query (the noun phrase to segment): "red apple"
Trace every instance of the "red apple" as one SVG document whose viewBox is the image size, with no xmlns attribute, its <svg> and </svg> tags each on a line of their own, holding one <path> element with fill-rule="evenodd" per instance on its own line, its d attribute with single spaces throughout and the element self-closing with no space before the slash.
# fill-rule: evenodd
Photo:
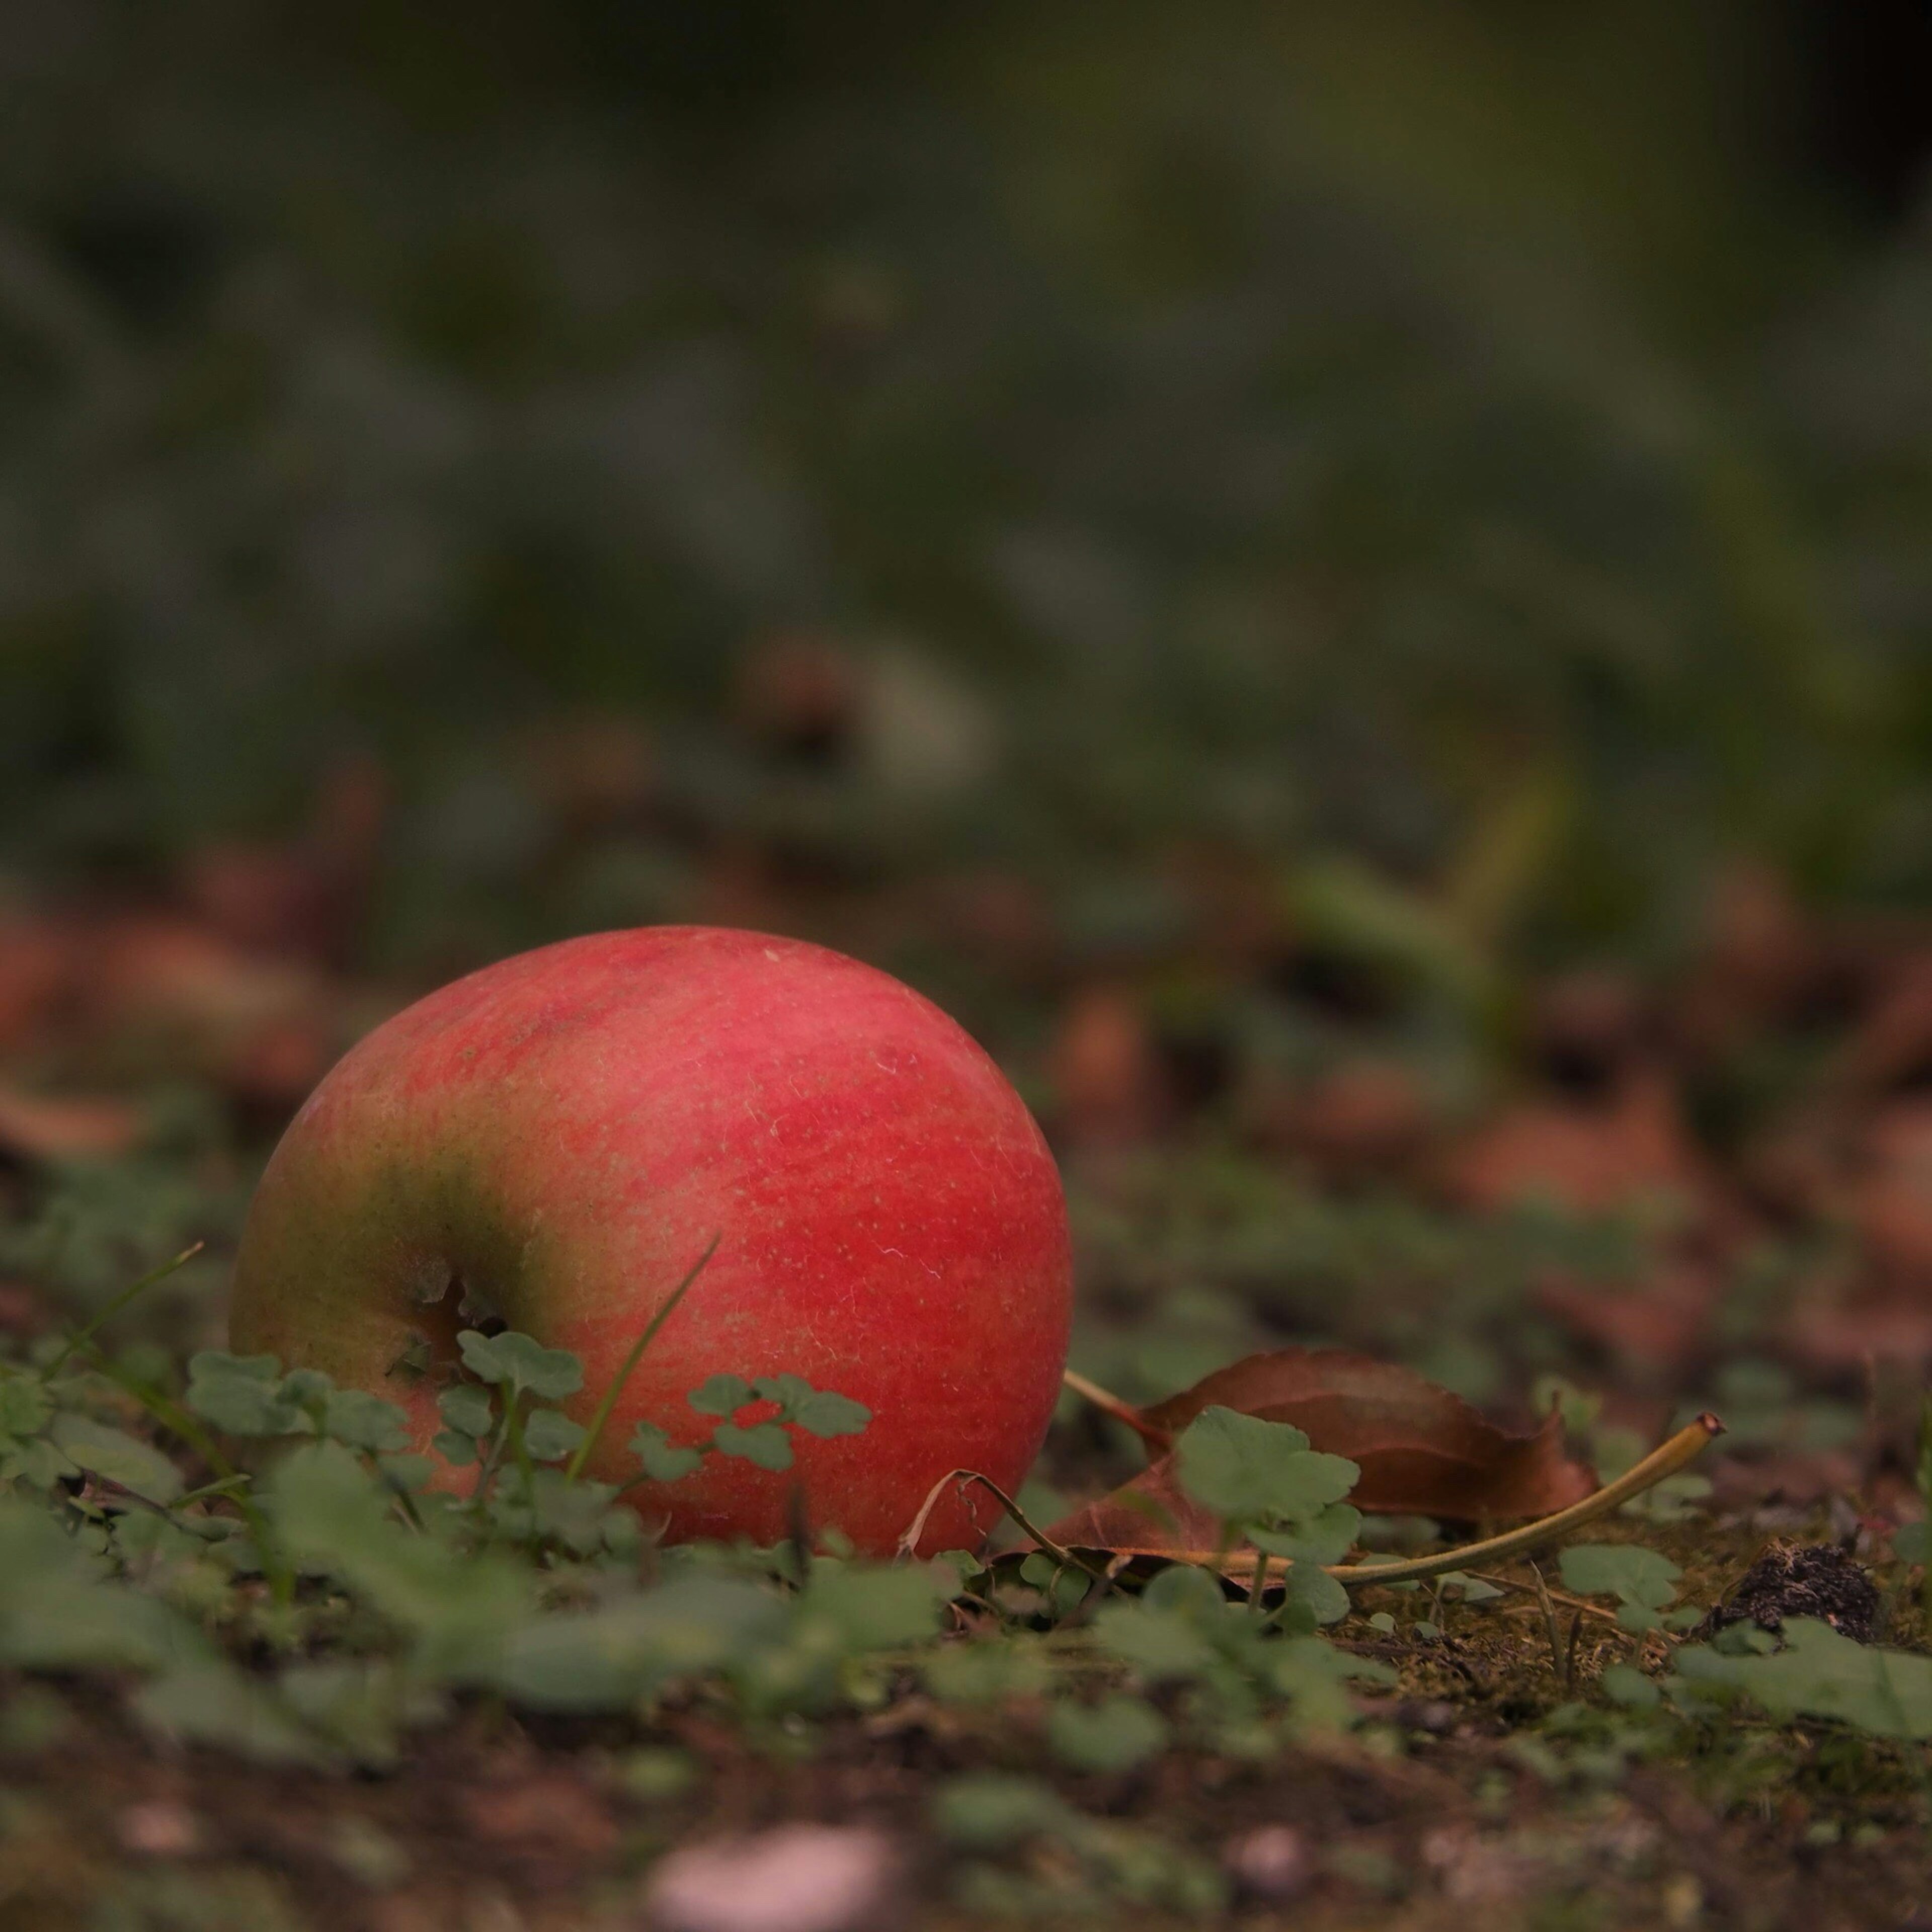
<svg viewBox="0 0 1932 1932">
<path fill-rule="evenodd" d="M 438 1431 L 437 1381 L 400 1364 L 423 1336 L 440 1364 L 454 1358 L 458 1282 L 479 1292 L 513 1328 L 581 1358 L 586 1382 L 569 1408 L 586 1421 L 639 1334 L 716 1235 L 717 1251 L 626 1383 L 590 1470 L 616 1483 L 638 1473 L 626 1444 L 640 1419 L 692 1442 L 711 1427 L 685 1399 L 712 1374 L 793 1375 L 866 1404 L 874 1418 L 862 1434 L 821 1441 L 795 1430 L 796 1468 L 778 1474 L 717 1454 L 682 1482 L 632 1492 L 670 1538 L 782 1538 L 796 1484 L 814 1526 L 837 1525 L 864 1551 L 886 1551 L 946 1471 L 974 1468 L 1010 1489 L 1036 1454 L 1058 1392 L 1070 1321 L 1070 1259 L 1064 1204 L 1053 1160 L 1022 1101 L 986 1053 L 933 1004 L 885 974 L 816 946 L 735 930 L 668 926 L 578 938 L 514 957 L 444 987 L 376 1028 L 331 1072 L 296 1115 L 261 1180 L 240 1244 L 231 1324 L 232 1343 L 384 1396 L 406 1409 L 418 1448 Z M 997 1510 L 979 1490 L 934 1510 L 925 1548 L 968 1546 L 992 1525 Z"/>
</svg>

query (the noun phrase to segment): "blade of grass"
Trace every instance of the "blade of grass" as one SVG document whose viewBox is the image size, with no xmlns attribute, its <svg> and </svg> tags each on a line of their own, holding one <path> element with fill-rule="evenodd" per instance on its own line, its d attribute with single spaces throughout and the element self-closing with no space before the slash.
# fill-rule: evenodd
<svg viewBox="0 0 1932 1932">
<path fill-rule="evenodd" d="M 82 1328 L 68 1337 L 64 1345 L 38 1372 L 40 1381 L 48 1382 L 78 1350 L 87 1346 L 101 1328 L 142 1292 L 174 1273 L 204 1250 L 206 1242 L 197 1240 L 170 1259 L 146 1274 L 115 1297 Z"/>
<path fill-rule="evenodd" d="M 566 1479 L 574 1481 L 580 1475 L 608 1422 L 622 1390 L 643 1354 L 715 1254 L 722 1240 L 722 1230 L 714 1234 L 706 1247 L 652 1318 L 632 1347 L 599 1402 L 582 1442 L 578 1444 L 566 1468 Z"/>
</svg>

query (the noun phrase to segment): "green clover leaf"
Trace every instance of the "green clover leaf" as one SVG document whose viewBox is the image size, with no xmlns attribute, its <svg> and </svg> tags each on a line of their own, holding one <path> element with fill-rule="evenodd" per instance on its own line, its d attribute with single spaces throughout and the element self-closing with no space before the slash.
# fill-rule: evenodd
<svg viewBox="0 0 1932 1932">
<path fill-rule="evenodd" d="M 539 1408 L 526 1418 L 524 1426 L 525 1448 L 533 1460 L 542 1463 L 558 1461 L 569 1455 L 583 1440 L 585 1432 L 582 1426 L 558 1410 Z"/>
<path fill-rule="evenodd" d="M 473 1329 L 460 1331 L 458 1340 L 465 1366 L 484 1382 L 508 1384 L 547 1400 L 557 1400 L 576 1392 L 584 1384 L 580 1360 L 568 1351 L 546 1348 L 528 1335 L 512 1330 L 490 1338 Z"/>
<path fill-rule="evenodd" d="M 867 1427 L 872 1418 L 872 1412 L 864 1404 L 832 1391 L 808 1390 L 804 1397 L 791 1406 L 787 1418 L 810 1435 L 823 1438 L 859 1434 Z"/>
<path fill-rule="evenodd" d="M 1115 1693 L 1090 1706 L 1066 1702 L 1055 1704 L 1048 1714 L 1047 1739 L 1056 1757 L 1076 1770 L 1103 1773 L 1131 1769 L 1159 1751 L 1168 1741 L 1168 1726 L 1160 1714 L 1138 1697 Z"/>
<path fill-rule="evenodd" d="M 1192 1498 L 1231 1522 L 1245 1524 L 1310 1520 L 1348 1495 L 1360 1477 L 1359 1466 L 1344 1458 L 1311 1450 L 1306 1434 L 1291 1425 L 1268 1421 L 1218 1406 L 1210 1406 L 1191 1423 L 1175 1444 L 1176 1466 L 1181 1486 Z"/>
<path fill-rule="evenodd" d="M 782 1425 L 768 1420 L 744 1429 L 730 1423 L 721 1424 L 714 1432 L 712 1444 L 722 1454 L 743 1458 L 770 1472 L 782 1472 L 792 1467 L 794 1456 L 790 1439 Z"/>
<path fill-rule="evenodd" d="M 639 1458 L 648 1477 L 659 1482 L 675 1482 L 691 1474 L 701 1463 L 703 1452 L 700 1448 L 674 1444 L 663 1430 L 649 1421 L 639 1423 L 628 1444 L 631 1452 Z"/>
<path fill-rule="evenodd" d="M 391 1452 L 404 1450 L 410 1439 L 406 1418 L 402 1408 L 363 1390 L 329 1390 L 325 1399 L 322 1432 L 353 1448 L 374 1452 Z"/>
<path fill-rule="evenodd" d="M 700 1413 L 728 1419 L 755 1399 L 753 1387 L 742 1378 L 733 1374 L 719 1373 L 711 1376 L 686 1396 L 689 1406 Z"/>
<path fill-rule="evenodd" d="M 478 1440 L 488 1436 L 495 1422 L 495 1407 L 488 1390 L 472 1384 L 459 1384 L 444 1390 L 437 1398 L 438 1409 L 448 1428 Z"/>
</svg>

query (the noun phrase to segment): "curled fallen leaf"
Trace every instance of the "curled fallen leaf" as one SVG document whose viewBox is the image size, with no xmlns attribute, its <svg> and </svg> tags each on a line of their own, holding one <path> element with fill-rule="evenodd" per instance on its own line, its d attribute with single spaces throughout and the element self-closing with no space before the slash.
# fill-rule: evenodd
<svg viewBox="0 0 1932 1932">
<path fill-rule="evenodd" d="M 1365 1510 L 1478 1520 L 1533 1516 L 1564 1507 L 1589 1492 L 1590 1474 L 1564 1453 L 1560 1426 L 1553 1415 L 1532 1433 L 1512 1433 L 1490 1422 L 1468 1402 L 1412 1370 L 1349 1351 L 1291 1347 L 1252 1356 L 1209 1375 L 1190 1389 L 1141 1412 L 1148 1426 L 1170 1440 L 1208 1406 L 1217 1405 L 1302 1429 L 1315 1449 L 1352 1460 L 1362 1472 L 1351 1500 Z"/>
<path fill-rule="evenodd" d="M 1105 1556 L 1108 1576 L 1140 1560 L 1212 1564 L 1231 1579 L 1252 1580 L 1258 1573 L 1258 1554 L 1251 1546 L 1228 1544 L 1222 1523 L 1185 1498 L 1168 1458 L 1164 1458 L 1135 1480 L 1032 1537 L 1038 1547 L 1097 1572 L 1097 1558 Z M 1343 1584 L 1393 1583 L 1510 1559 L 1558 1540 L 1686 1468 L 1724 1429 L 1718 1417 L 1705 1412 L 1614 1480 L 1511 1530 L 1417 1558 L 1323 1564 L 1327 1576 Z"/>
<path fill-rule="evenodd" d="M 1205 1408 L 1216 1405 L 1302 1430 L 1314 1449 L 1352 1460 L 1361 1472 L 1348 1501 L 1364 1511 L 1430 1516 L 1456 1520 L 1510 1520 L 1547 1515 L 1579 1502 L 1594 1486 L 1588 1471 L 1564 1454 L 1559 1419 L 1553 1414 L 1534 1432 L 1512 1434 L 1488 1420 L 1464 1400 L 1411 1370 L 1345 1350 L 1290 1348 L 1252 1356 L 1211 1374 L 1187 1390 L 1142 1412 L 1106 1397 L 1102 1405 L 1136 1426 L 1155 1450 L 1164 1450 Z M 1182 1490 L 1169 1456 L 1162 1454 L 1147 1469 L 1108 1495 L 1070 1513 L 1047 1530 L 1047 1538 L 1063 1546 L 1152 1556 L 1216 1547 L 1220 1521 Z M 1074 1377 L 1071 1384 L 1091 1399 L 1106 1394 Z"/>
</svg>

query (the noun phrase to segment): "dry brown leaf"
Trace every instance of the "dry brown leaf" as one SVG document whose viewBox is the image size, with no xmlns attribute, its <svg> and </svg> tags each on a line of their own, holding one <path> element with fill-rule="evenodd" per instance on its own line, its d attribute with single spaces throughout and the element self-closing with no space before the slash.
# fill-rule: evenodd
<svg viewBox="0 0 1932 1932">
<path fill-rule="evenodd" d="M 1096 983 L 1076 992 L 1061 1016 L 1048 1058 L 1048 1073 L 1056 1096 L 1058 1121 L 1069 1138 L 1083 1144 L 1120 1145 L 1144 1139 L 1157 1127 L 1166 1108 L 1162 1074 L 1142 1004 L 1132 991 L 1118 986 Z"/>
<path fill-rule="evenodd" d="M 1346 1350 L 1291 1347 L 1251 1357 L 1211 1374 L 1187 1390 L 1142 1412 L 1145 1422 L 1175 1436 L 1206 1408 L 1216 1404 L 1301 1428 L 1315 1449 L 1346 1456 L 1360 1465 L 1363 1475 L 1351 1500 L 1365 1510 L 1474 1520 L 1535 1516 L 1576 1502 L 1594 1486 L 1588 1470 L 1564 1456 L 1559 1424 L 1553 1416 L 1532 1434 L 1511 1434 L 1490 1422 L 1468 1403 L 1411 1369 Z"/>
<path fill-rule="evenodd" d="M 0 1050 L 11 1049 L 46 1023 L 56 1009 L 71 970 L 75 940 L 68 929 L 50 920 L 22 918 L 0 922 Z"/>
<path fill-rule="evenodd" d="M 194 921 L 165 915 L 132 915 L 99 922 L 89 934 L 85 970 L 75 988 L 76 1020 L 94 1049 L 129 1069 L 186 1069 L 212 1078 L 253 1100 L 290 1104 L 311 1088 L 332 1058 L 339 1021 L 340 989 L 322 970 L 299 961 L 267 958 L 244 952 Z"/>
<path fill-rule="evenodd" d="M 1534 1432 L 1514 1435 L 1490 1422 L 1467 1402 L 1412 1370 L 1346 1350 L 1290 1348 L 1250 1357 L 1209 1376 L 1188 1390 L 1140 1412 L 1140 1424 L 1154 1442 L 1170 1442 L 1207 1407 L 1218 1405 L 1302 1429 L 1315 1449 L 1348 1457 L 1362 1472 L 1350 1501 L 1366 1511 L 1496 1522 L 1547 1515 L 1582 1499 L 1595 1486 L 1589 1472 L 1564 1454 L 1559 1420 L 1553 1414 Z M 1046 1533 L 1063 1546 L 1150 1555 L 1215 1548 L 1221 1529 L 1217 1520 L 1180 1491 L 1168 1456 L 1162 1456 L 1126 1485 L 1065 1516 Z"/>
<path fill-rule="evenodd" d="M 1364 1058 L 1339 1065 L 1303 1090 L 1285 1095 L 1274 1108 L 1274 1134 L 1324 1168 L 1346 1176 L 1381 1172 L 1401 1167 L 1423 1148 L 1432 1125 L 1429 1099 L 1414 1072 L 1397 1061 Z"/>
<path fill-rule="evenodd" d="M 0 1150 L 17 1156 L 35 1159 L 113 1156 L 126 1150 L 138 1136 L 141 1124 L 139 1110 L 128 1102 L 111 1099 L 62 1098 L 31 1094 L 9 1085 L 0 1085 Z"/>
<path fill-rule="evenodd" d="M 1680 1373 L 1687 1371 L 1708 1345 L 1724 1283 L 1711 1270 L 1682 1259 L 1664 1262 L 1658 1273 L 1640 1288 L 1626 1288 L 1585 1281 L 1555 1271 L 1544 1275 L 1532 1290 L 1537 1307 L 1562 1321 L 1571 1332 L 1626 1361 Z"/>
<path fill-rule="evenodd" d="M 1065 1549 L 1105 1551 L 1117 1556 L 1168 1556 L 1216 1549 L 1223 1532 L 1220 1520 L 1213 1513 L 1189 1498 L 1180 1488 L 1170 1456 L 1162 1456 L 1126 1484 L 1097 1500 L 1070 1512 L 1048 1528 L 1046 1538 Z"/>
<path fill-rule="evenodd" d="M 1670 1082 L 1657 1070 L 1640 1070 L 1625 1076 L 1613 1093 L 1598 1102 L 1535 1102 L 1514 1108 L 1471 1137 L 1450 1156 L 1445 1177 L 1451 1195 L 1472 1207 L 1493 1211 L 1544 1196 L 1581 1213 L 1610 1211 L 1648 1197 L 1670 1196 L 1701 1203 L 1709 1190 L 1709 1177 L 1689 1139 Z"/>
</svg>

